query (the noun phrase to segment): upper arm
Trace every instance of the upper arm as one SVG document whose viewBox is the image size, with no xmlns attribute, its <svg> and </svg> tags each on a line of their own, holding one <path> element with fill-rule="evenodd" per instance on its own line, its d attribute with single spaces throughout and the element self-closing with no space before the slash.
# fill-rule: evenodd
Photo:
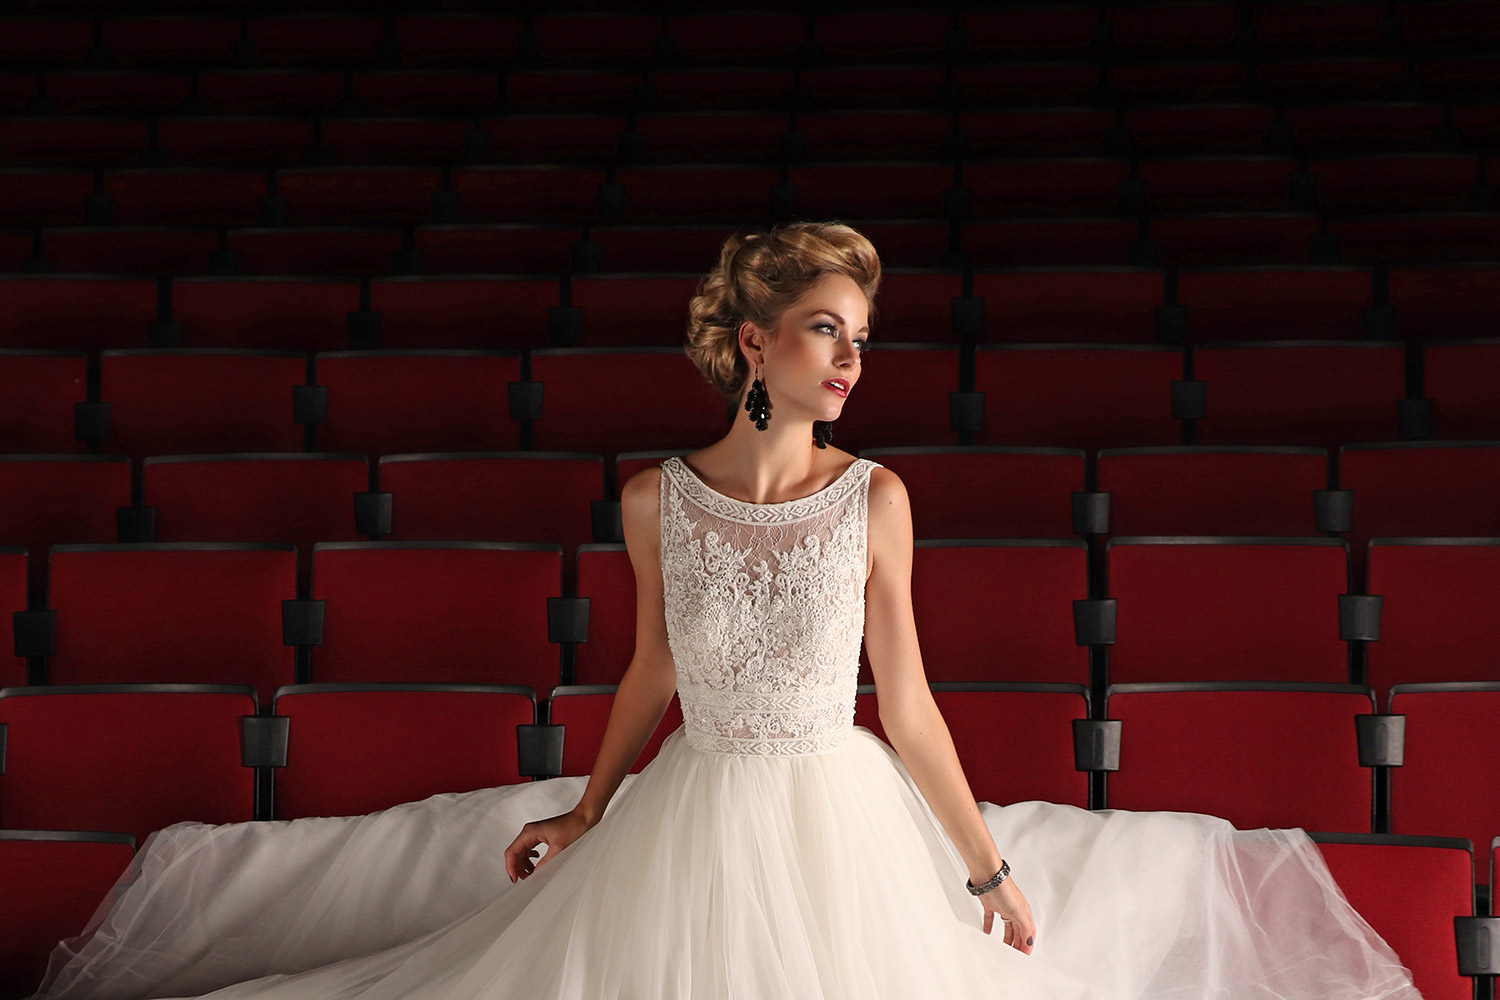
<svg viewBox="0 0 1500 1000">
<path fill-rule="evenodd" d="M 895 472 L 881 466 L 871 470 L 869 494 L 868 541 L 872 565 L 865 592 L 865 647 L 875 680 L 882 721 L 888 725 L 912 695 L 930 697 L 918 643 L 911 594 L 911 582 L 914 542 L 909 498 L 903 482 Z"/>
<path fill-rule="evenodd" d="M 621 489 L 622 518 L 626 545 L 635 576 L 637 613 L 634 660 L 648 667 L 672 671 L 673 665 L 667 639 L 660 551 L 660 493 L 662 472 L 658 466 L 640 471 L 632 476 Z"/>
</svg>

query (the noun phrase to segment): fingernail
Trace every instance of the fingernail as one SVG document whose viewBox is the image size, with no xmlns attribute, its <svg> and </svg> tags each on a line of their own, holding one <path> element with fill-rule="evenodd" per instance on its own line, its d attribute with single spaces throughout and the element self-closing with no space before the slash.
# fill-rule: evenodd
<svg viewBox="0 0 1500 1000">
<path fill-rule="evenodd" d="M 1034 938 L 1029 936 L 1026 942 L 1028 946 L 1034 946 Z"/>
</svg>

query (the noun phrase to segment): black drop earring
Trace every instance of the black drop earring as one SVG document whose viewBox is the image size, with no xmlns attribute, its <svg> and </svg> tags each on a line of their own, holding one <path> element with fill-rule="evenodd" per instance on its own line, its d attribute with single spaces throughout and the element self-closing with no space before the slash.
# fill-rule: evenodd
<svg viewBox="0 0 1500 1000">
<path fill-rule="evenodd" d="M 767 428 L 767 422 L 770 417 L 770 407 L 768 394 L 764 385 L 759 376 L 757 367 L 756 374 L 745 400 L 745 408 L 757 430 L 764 432 Z"/>
</svg>

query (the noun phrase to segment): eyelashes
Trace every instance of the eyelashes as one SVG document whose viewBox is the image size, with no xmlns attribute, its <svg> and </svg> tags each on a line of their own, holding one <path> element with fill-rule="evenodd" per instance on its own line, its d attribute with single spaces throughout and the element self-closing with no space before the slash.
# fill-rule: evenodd
<svg viewBox="0 0 1500 1000">
<path fill-rule="evenodd" d="M 826 331 L 831 332 L 835 339 L 839 336 L 839 332 L 836 326 L 830 323 L 820 323 L 815 325 L 814 329 L 821 331 Z M 857 346 L 861 355 L 867 352 L 870 348 L 869 341 L 862 339 L 856 339 L 854 342 Z"/>
</svg>

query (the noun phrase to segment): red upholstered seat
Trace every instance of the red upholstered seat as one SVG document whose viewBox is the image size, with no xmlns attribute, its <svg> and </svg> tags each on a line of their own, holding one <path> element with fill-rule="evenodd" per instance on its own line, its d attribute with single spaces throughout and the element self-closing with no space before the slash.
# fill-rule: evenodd
<svg viewBox="0 0 1500 1000">
<path fill-rule="evenodd" d="M 1427 1000 L 1472 1000 L 1473 981 L 1459 975 L 1453 918 L 1474 914 L 1474 855 L 1472 846 L 1462 839 L 1401 837 L 1394 835 L 1313 835 L 1330 870 L 1348 900 L 1395 951 L 1412 974 L 1416 986 Z M 1402 873 L 1399 879 L 1390 878 L 1396 870 Z"/>
<path fill-rule="evenodd" d="M 1327 488 L 1329 457 L 1324 449 L 1303 447 L 1203 446 L 1101 449 L 1097 462 L 1097 488 L 1110 494 L 1110 528 L 1115 535 L 1309 535 L 1317 530 L 1313 492 Z"/>
<path fill-rule="evenodd" d="M 1118 600 L 1116 642 L 1108 648 L 1110 682 L 1260 681 L 1344 683 L 1349 679 L 1347 651 L 1339 630 L 1338 595 L 1348 592 L 1348 556 L 1343 540 L 1325 538 L 1116 536 L 1107 544 L 1108 594 Z"/>
<path fill-rule="evenodd" d="M 544 692 L 559 682 L 559 648 L 549 641 L 547 599 L 561 595 L 561 554 L 556 544 L 483 542 L 354 542 L 320 544 L 314 547 L 312 597 L 325 603 L 323 641 L 312 649 L 312 679 L 317 682 L 428 682 L 462 684 L 520 684 Z"/>
<path fill-rule="evenodd" d="M 977 446 L 961 448 L 939 447 L 869 448 L 859 453 L 887 466 L 901 476 L 911 497 L 914 537 L 934 539 L 971 538 L 1064 538 L 1073 535 L 1071 493 L 1086 489 L 1086 456 L 1078 449 L 994 446 Z"/>
<path fill-rule="evenodd" d="M 1112 808 L 1201 812 L 1223 817 L 1242 829 L 1295 827 L 1336 832 L 1367 832 L 1372 822 L 1372 779 L 1359 764 L 1354 717 L 1374 711 L 1373 697 L 1368 688 L 1347 685 L 1202 683 L 1113 685 L 1107 693 L 1107 718 L 1121 720 L 1120 769 L 1108 775 L 1108 805 Z"/>
<path fill-rule="evenodd" d="M 1500 667 L 1494 655 L 1496 610 L 1500 607 L 1500 537 L 1483 538 L 1376 538 L 1368 548 L 1368 593 L 1381 596 L 1380 640 L 1366 644 L 1368 681 L 1382 697 L 1395 684 L 1464 681 L 1500 681 Z"/>
<path fill-rule="evenodd" d="M 374 456 L 399 452 L 512 450 L 519 447 L 519 423 L 510 417 L 507 385 L 521 378 L 521 357 L 514 352 L 447 351 L 357 351 L 320 353 L 314 359 L 316 384 L 327 389 L 326 420 L 316 428 L 319 450 L 354 451 Z"/>
<path fill-rule="evenodd" d="M 1390 825 L 1394 833 L 1465 837 L 1474 844 L 1491 844 L 1500 832 L 1500 806 L 1492 792 L 1498 777 L 1495 756 L 1490 750 L 1500 705 L 1500 682 L 1468 682 L 1397 685 L 1390 690 L 1389 711 L 1406 717 L 1404 766 L 1391 768 Z M 1493 885 L 1493 876 L 1486 859 L 1479 864 L 1478 882 Z"/>
<path fill-rule="evenodd" d="M 266 702 L 278 686 L 295 682 L 293 649 L 282 642 L 282 601 L 296 597 L 296 551 L 285 543 L 134 543 L 115 545 L 61 545 L 51 550 L 47 606 L 57 613 L 56 652 L 46 660 L 50 684 L 170 683 L 251 685 Z"/>
<path fill-rule="evenodd" d="M 588 776 L 593 769 L 603 737 L 618 684 L 596 684 L 592 685 L 560 686 L 552 689 L 549 701 L 549 722 L 564 726 L 563 759 L 562 776 Z M 630 773 L 638 772 L 655 758 L 663 741 L 684 724 L 680 704 L 675 693 L 658 726 L 631 767 Z"/>
<path fill-rule="evenodd" d="M 86 355 L 82 352 L 0 350 L 0 453 L 41 452 L 61 453 L 82 451 L 86 445 L 75 434 L 74 405 L 86 399 Z"/>
<path fill-rule="evenodd" d="M 0 998 L 18 1000 L 36 990 L 53 948 L 60 940 L 80 935 L 94 912 L 131 862 L 135 840 L 129 834 L 86 831 L 0 830 L 0 884 L 5 885 L 5 906 L 0 911 Z"/>
<path fill-rule="evenodd" d="M 529 688 L 502 685 L 387 684 L 381 685 L 308 684 L 279 689 L 275 704 L 276 715 L 288 719 L 287 766 L 274 769 L 276 819 L 316 816 L 359 815 L 443 793 L 465 792 L 520 781 L 516 726 L 535 722 L 535 699 Z"/>
<path fill-rule="evenodd" d="M 9 829 L 86 829 L 126 831 L 141 842 L 153 831 L 185 819 L 215 824 L 253 819 L 255 771 L 241 763 L 241 718 L 257 711 L 253 688 L 231 685 L 127 685 L 15 687 L 0 691 L 0 721 L 7 725 L 6 770 L 0 777 L 0 824 Z"/>
</svg>

